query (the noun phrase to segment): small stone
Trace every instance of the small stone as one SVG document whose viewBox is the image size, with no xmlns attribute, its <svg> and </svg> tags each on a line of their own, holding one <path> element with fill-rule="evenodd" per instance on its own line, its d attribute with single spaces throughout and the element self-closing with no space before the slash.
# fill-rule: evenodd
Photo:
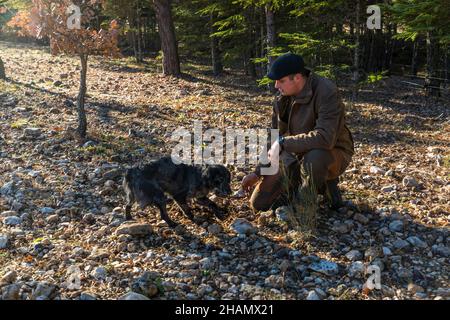
<svg viewBox="0 0 450 320">
<path fill-rule="evenodd" d="M 382 249 L 383 253 L 384 256 L 388 256 L 392 255 L 392 253 L 391 249 L 387 247 L 383 247 Z"/>
<path fill-rule="evenodd" d="M 356 261 L 352 263 L 348 270 L 349 270 L 349 275 L 352 277 L 360 277 L 364 274 L 365 268 L 364 263 L 360 261 Z"/>
<path fill-rule="evenodd" d="M 186 269 L 190 269 L 190 270 L 198 268 L 199 264 L 197 261 L 193 260 L 183 260 L 179 262 L 179 265 Z"/>
<path fill-rule="evenodd" d="M 129 292 L 119 297 L 118 300 L 150 300 L 149 298 L 141 294 L 140 294 L 133 292 Z"/>
<path fill-rule="evenodd" d="M 94 269 L 91 274 L 96 280 L 105 280 L 107 276 L 107 270 L 103 267 L 98 267 Z"/>
<path fill-rule="evenodd" d="M 17 276 L 17 272 L 13 270 L 6 273 L 0 280 L 0 284 L 8 284 L 12 283 L 16 280 Z"/>
<path fill-rule="evenodd" d="M 57 80 L 53 82 L 53 85 L 56 87 L 58 87 L 62 85 L 63 83 L 59 80 Z"/>
<path fill-rule="evenodd" d="M 33 291 L 32 296 L 35 300 L 39 297 L 49 299 L 54 291 L 56 290 L 56 287 L 53 285 L 46 282 L 40 282 L 37 286 L 35 290 Z"/>
<path fill-rule="evenodd" d="M 388 169 L 390 170 L 386 171 L 384 175 L 387 176 L 392 177 L 394 175 L 394 171 L 392 169 Z"/>
<path fill-rule="evenodd" d="M 386 171 L 383 169 L 379 167 L 375 166 L 371 166 L 369 170 L 371 174 L 377 174 L 384 175 Z"/>
<path fill-rule="evenodd" d="M 356 250 L 350 250 L 346 255 L 347 259 L 351 260 L 352 261 L 356 261 L 362 259 L 362 253 L 360 251 Z"/>
<path fill-rule="evenodd" d="M 450 248 L 441 244 L 442 245 L 433 245 L 432 248 L 432 252 L 435 254 L 445 257 L 450 257 Z"/>
<path fill-rule="evenodd" d="M 409 247 L 409 242 L 406 241 L 402 239 L 398 239 L 394 241 L 393 244 L 396 249 L 401 250 L 405 248 Z"/>
<path fill-rule="evenodd" d="M 0 217 L 4 218 L 6 217 L 13 216 L 17 216 L 17 212 L 12 210 L 8 210 L 10 211 L 5 211 L 0 214 Z"/>
<path fill-rule="evenodd" d="M 270 275 L 270 276 L 266 278 L 264 282 L 266 286 L 274 288 L 281 288 L 283 285 L 284 281 L 282 276 L 276 275 Z"/>
<path fill-rule="evenodd" d="M 405 187 L 416 188 L 420 186 L 420 185 L 413 177 L 409 176 L 405 176 L 402 181 L 403 186 Z"/>
<path fill-rule="evenodd" d="M 41 134 L 41 129 L 37 128 L 25 128 L 23 132 L 24 136 L 24 137 L 29 138 L 36 138 L 40 136 Z"/>
<path fill-rule="evenodd" d="M 426 248 L 428 247 L 427 243 L 423 241 L 419 238 L 415 236 L 411 236 L 406 239 L 412 246 L 422 248 Z"/>
<path fill-rule="evenodd" d="M 401 232 L 403 231 L 404 227 L 403 221 L 399 220 L 395 220 L 389 224 L 389 230 L 391 230 L 393 232 Z"/>
<path fill-rule="evenodd" d="M 408 292 L 413 293 L 411 294 L 422 293 L 424 292 L 424 290 L 421 286 L 411 283 L 409 283 L 408 286 Z"/>
<path fill-rule="evenodd" d="M 2 288 L 2 291 L 1 300 L 19 300 L 20 298 L 19 294 L 20 292 L 20 285 L 16 284 L 12 284 Z"/>
<path fill-rule="evenodd" d="M 308 296 L 307 294 L 306 300 L 321 300 L 321 299 L 318 294 L 317 294 L 315 290 L 311 290 L 310 292 L 309 290 Z"/>
<path fill-rule="evenodd" d="M 319 260 L 321 261 L 311 264 L 308 268 L 316 272 L 328 275 L 334 275 L 338 274 L 339 268 L 338 270 L 338 266 L 336 263 L 324 260 Z"/>
<path fill-rule="evenodd" d="M 395 190 L 395 186 L 391 186 L 393 185 L 389 186 L 385 186 L 381 188 L 381 191 L 387 193 L 391 192 Z"/>
<path fill-rule="evenodd" d="M 315 290 L 318 295 L 321 299 L 325 299 L 327 296 L 327 295 L 322 289 L 318 288 L 315 289 Z"/>
<path fill-rule="evenodd" d="M 367 249 L 364 254 L 365 259 L 373 260 L 374 259 L 381 256 L 381 252 L 380 248 L 376 247 L 371 247 Z"/>
<path fill-rule="evenodd" d="M 96 220 L 95 216 L 91 213 L 89 213 L 85 214 L 82 218 L 82 221 L 88 224 L 94 224 Z"/>
<path fill-rule="evenodd" d="M 348 233 L 351 229 L 351 228 L 348 224 L 344 223 L 339 223 L 335 225 L 334 224 L 333 229 L 334 231 L 340 233 L 340 234 L 344 234 Z"/>
<path fill-rule="evenodd" d="M 243 218 L 237 218 L 232 224 L 231 226 L 236 233 L 240 234 L 244 234 L 248 235 L 254 233 L 256 233 L 256 230 L 254 226 L 247 220 Z"/>
<path fill-rule="evenodd" d="M 0 234 L 0 250 L 2 249 L 6 249 L 8 245 L 9 239 L 8 235 L 2 234 Z"/>
<path fill-rule="evenodd" d="M 107 180 L 104 184 L 105 187 L 110 188 L 114 187 L 115 186 L 115 182 L 112 180 Z"/>
<path fill-rule="evenodd" d="M 89 300 L 97 300 L 97 298 L 95 294 L 88 292 L 82 292 L 80 296 L 80 300 L 86 301 Z"/>
<path fill-rule="evenodd" d="M 21 223 L 22 222 L 20 218 L 16 216 L 10 216 L 3 219 L 3 224 L 11 226 L 20 225 Z"/>
<path fill-rule="evenodd" d="M 240 189 L 233 194 L 232 197 L 237 198 L 244 198 L 246 196 L 244 191 L 242 188 Z"/>
<path fill-rule="evenodd" d="M 116 178 L 121 176 L 123 172 L 122 170 L 118 169 L 113 169 L 104 173 L 103 178 L 104 181 L 111 180 L 112 180 Z"/>
<path fill-rule="evenodd" d="M 289 220 L 289 208 L 285 206 L 284 206 L 277 208 L 275 211 L 276 216 L 278 220 L 286 222 Z"/>
<path fill-rule="evenodd" d="M 219 225 L 214 223 L 214 224 L 209 225 L 208 228 L 208 232 L 213 235 L 216 235 L 222 232 L 222 227 Z"/>
<path fill-rule="evenodd" d="M 12 195 L 14 190 L 14 183 L 15 182 L 11 181 L 6 183 L 0 188 L 0 194 L 3 195 Z"/>
<path fill-rule="evenodd" d="M 86 148 L 95 146 L 95 142 L 91 141 L 88 141 L 83 144 L 83 148 Z"/>
<path fill-rule="evenodd" d="M 434 291 L 434 292 L 436 295 L 441 296 L 446 298 L 450 297 L 450 288 L 439 288 Z"/>
<path fill-rule="evenodd" d="M 149 235 L 152 233 L 152 229 L 150 225 L 151 224 L 134 223 L 132 224 L 128 224 L 122 225 L 118 227 L 115 233 L 117 235 L 124 234 L 128 234 L 134 236 L 144 236 Z"/>
<path fill-rule="evenodd" d="M 43 214 L 51 214 L 55 212 L 55 209 L 48 207 L 44 207 L 40 209 L 40 212 Z"/>
<path fill-rule="evenodd" d="M 211 268 L 213 264 L 212 265 L 212 261 L 211 258 L 207 257 L 204 258 L 200 260 L 199 261 L 201 268 L 202 269 L 206 270 Z"/>
<path fill-rule="evenodd" d="M 359 222 L 364 225 L 365 225 L 369 222 L 369 218 L 368 218 L 365 216 L 359 213 L 356 213 L 353 218 L 355 220 Z"/>
<path fill-rule="evenodd" d="M 59 217 L 56 213 L 55 215 L 52 215 L 46 218 L 47 223 L 49 224 L 53 224 L 58 222 L 59 221 Z"/>
<path fill-rule="evenodd" d="M 135 293 L 141 294 L 145 296 L 150 298 L 156 296 L 158 293 L 158 287 L 155 285 L 154 280 L 159 277 L 150 272 L 144 272 L 143 274 L 132 283 L 131 288 Z"/>
</svg>

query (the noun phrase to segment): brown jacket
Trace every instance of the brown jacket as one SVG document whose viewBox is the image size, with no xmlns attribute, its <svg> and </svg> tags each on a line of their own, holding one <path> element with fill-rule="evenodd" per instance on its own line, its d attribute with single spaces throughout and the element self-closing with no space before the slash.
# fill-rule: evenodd
<svg viewBox="0 0 450 320">
<path fill-rule="evenodd" d="M 311 73 L 307 80 L 305 86 L 299 95 L 295 97 L 289 96 L 283 96 L 279 98 L 273 111 L 272 122 L 272 127 L 280 130 L 279 134 L 285 137 L 284 144 L 284 150 L 288 153 L 294 153 L 300 158 L 307 152 L 313 149 L 325 149 L 330 150 L 334 148 L 341 148 L 350 158 L 354 153 L 354 145 L 352 136 L 345 123 L 345 106 L 340 97 L 336 85 L 331 81 L 315 74 Z"/>
</svg>

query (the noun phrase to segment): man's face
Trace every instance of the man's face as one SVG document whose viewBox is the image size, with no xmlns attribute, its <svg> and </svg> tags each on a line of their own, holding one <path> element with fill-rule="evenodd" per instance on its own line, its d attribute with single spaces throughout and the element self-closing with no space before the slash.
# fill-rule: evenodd
<svg viewBox="0 0 450 320">
<path fill-rule="evenodd" d="M 275 84 L 275 88 L 279 90 L 281 95 L 286 96 L 293 96 L 298 95 L 303 88 L 306 81 L 302 75 L 300 74 L 296 74 L 292 76 L 286 76 L 278 80 L 276 80 Z"/>
</svg>

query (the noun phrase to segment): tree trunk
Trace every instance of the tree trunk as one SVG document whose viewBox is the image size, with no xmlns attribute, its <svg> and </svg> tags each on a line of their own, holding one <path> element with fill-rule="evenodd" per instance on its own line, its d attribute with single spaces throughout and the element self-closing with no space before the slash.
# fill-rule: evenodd
<svg viewBox="0 0 450 320">
<path fill-rule="evenodd" d="M 413 47 L 411 65 L 411 73 L 413 76 L 417 76 L 418 68 L 418 56 L 419 40 L 416 38 L 413 43 Z"/>
<path fill-rule="evenodd" d="M 210 37 L 211 41 L 211 54 L 213 73 L 216 76 L 220 75 L 223 71 L 223 67 L 221 59 L 221 54 L 219 46 L 219 41 L 217 37 Z M 210 35 L 212 35 L 215 31 L 213 26 L 214 22 L 214 19 L 212 11 L 210 14 Z"/>
<path fill-rule="evenodd" d="M 87 125 L 87 120 L 85 111 L 84 107 L 86 91 L 86 83 L 87 67 L 88 55 L 80 55 L 81 65 L 81 71 L 80 82 L 79 93 L 77 101 L 78 120 L 79 120 L 77 131 L 79 137 L 83 139 L 86 137 Z"/>
<path fill-rule="evenodd" d="M 143 62 L 142 51 L 142 26 L 140 14 L 139 9 L 138 7 L 137 12 L 137 24 L 136 22 L 137 28 L 137 61 L 138 63 L 142 63 Z"/>
<path fill-rule="evenodd" d="M 266 22 L 266 34 L 267 52 L 269 53 L 272 48 L 274 48 L 276 39 L 275 38 L 275 16 L 270 4 L 267 4 L 265 8 Z M 268 62 L 267 69 L 269 70 L 274 60 L 274 57 L 273 57 L 268 54 Z"/>
<path fill-rule="evenodd" d="M 270 51 L 275 47 L 276 40 L 275 19 L 275 15 L 270 3 L 265 6 L 266 28 L 266 35 L 267 55 L 268 59 L 267 70 L 268 74 L 275 58 L 270 55 Z M 275 93 L 274 83 L 270 83 L 268 86 L 269 92 Z"/>
<path fill-rule="evenodd" d="M 439 47 L 436 36 L 433 31 L 428 31 L 427 34 L 427 41 L 426 39 L 427 45 L 427 72 L 425 80 L 425 87 L 428 96 L 440 97 L 440 80 L 438 79 L 438 75 L 437 71 L 439 63 Z"/>
<path fill-rule="evenodd" d="M 172 18 L 170 0 L 153 0 L 154 5 L 157 19 L 161 44 L 163 55 L 163 75 L 170 75 L 177 76 L 181 75 L 177 44 L 175 36 L 175 30 Z"/>
<path fill-rule="evenodd" d="M 5 67 L 4 69 L 4 64 L 0 56 L 0 79 L 4 80 L 5 78 L 6 80 Z"/>
<path fill-rule="evenodd" d="M 449 82 L 449 58 L 448 54 L 449 48 L 448 46 L 445 47 L 444 62 L 444 74 L 446 86 L 446 88 Z"/>
<path fill-rule="evenodd" d="M 356 18 L 355 31 L 355 49 L 354 54 L 353 77 L 353 81 L 354 83 L 352 95 L 353 101 L 354 102 L 356 101 L 357 93 L 357 87 L 359 79 L 359 70 L 360 38 L 360 25 L 359 27 L 360 21 L 360 0 L 357 0 L 356 9 Z"/>
</svg>

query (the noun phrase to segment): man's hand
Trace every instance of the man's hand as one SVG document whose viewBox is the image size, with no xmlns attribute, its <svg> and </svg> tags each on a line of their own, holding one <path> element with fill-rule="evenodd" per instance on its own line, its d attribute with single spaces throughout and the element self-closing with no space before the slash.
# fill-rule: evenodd
<svg viewBox="0 0 450 320">
<path fill-rule="evenodd" d="M 272 144 L 272 145 L 269 151 L 268 152 L 268 157 L 269 161 L 273 164 L 273 163 L 271 162 L 276 161 L 279 159 L 280 149 L 280 145 L 278 140 Z"/>
<path fill-rule="evenodd" d="M 242 183 L 242 189 L 243 189 L 245 193 L 250 193 L 251 190 L 254 185 L 258 182 L 259 178 L 257 174 L 253 173 L 251 173 L 243 178 Z"/>
</svg>

